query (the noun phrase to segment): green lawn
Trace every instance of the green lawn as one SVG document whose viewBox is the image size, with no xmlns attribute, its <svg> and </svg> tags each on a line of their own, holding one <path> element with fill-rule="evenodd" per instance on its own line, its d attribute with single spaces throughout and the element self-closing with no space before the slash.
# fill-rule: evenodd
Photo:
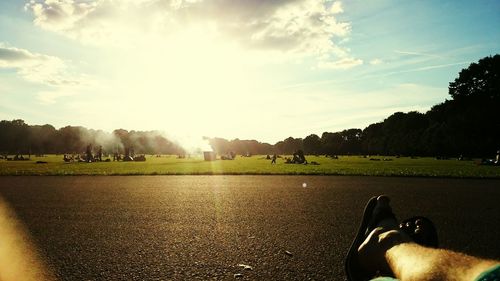
<svg viewBox="0 0 500 281">
<path fill-rule="evenodd" d="M 500 167 L 477 165 L 476 161 L 438 160 L 431 158 L 423 158 L 413 159 L 405 157 L 400 158 L 390 157 L 372 157 L 382 159 L 392 159 L 392 161 L 372 161 L 368 158 L 364 158 L 357 156 L 342 156 L 337 160 L 324 157 L 307 156 L 308 162 L 315 161 L 320 165 L 312 165 L 284 164 L 284 160 L 279 158 L 276 165 L 271 165 L 270 160 L 266 160 L 264 156 L 242 157 L 238 156 L 235 160 L 219 160 L 211 162 L 203 161 L 202 157 L 195 157 L 183 159 L 178 159 L 174 156 L 165 156 L 158 158 L 149 155 L 146 162 L 110 162 L 88 163 L 64 163 L 61 156 L 52 155 L 44 157 L 33 157 L 28 161 L 12 161 L 0 160 L 0 175 L 173 175 L 196 174 L 286 174 L 295 175 L 299 174 L 314 175 L 362 175 L 385 176 L 412 176 L 435 177 L 463 177 L 486 178 L 500 178 Z M 37 164 L 36 161 L 46 161 L 46 164 Z"/>
</svg>

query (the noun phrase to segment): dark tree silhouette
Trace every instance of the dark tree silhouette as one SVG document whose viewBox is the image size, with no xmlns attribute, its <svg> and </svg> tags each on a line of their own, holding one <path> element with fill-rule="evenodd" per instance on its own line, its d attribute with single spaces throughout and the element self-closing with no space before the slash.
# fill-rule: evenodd
<svg viewBox="0 0 500 281">
<path fill-rule="evenodd" d="M 303 142 L 304 152 L 307 154 L 321 154 L 322 152 L 322 145 L 320 137 L 315 134 L 312 134 L 304 138 Z"/>
<path fill-rule="evenodd" d="M 425 134 L 429 142 L 438 145 L 438 147 L 431 147 L 429 151 L 443 151 L 447 154 L 460 154 L 472 156 L 485 156 L 490 155 L 500 148 L 500 119 L 499 115 L 500 103 L 500 55 L 482 58 L 478 63 L 472 63 L 469 67 L 462 70 L 454 81 L 450 83 L 449 92 L 452 99 L 444 102 L 433 107 L 426 115 L 429 119 L 430 125 Z"/>
<path fill-rule="evenodd" d="M 500 97 L 500 55 L 496 53 L 496 55 L 483 58 L 478 61 L 478 63 L 473 63 L 467 68 L 461 70 L 458 77 L 454 81 L 449 83 L 449 94 L 454 99 L 458 99 L 468 97 L 472 97 L 489 100 L 498 100 Z"/>
<path fill-rule="evenodd" d="M 384 133 L 383 126 L 384 125 L 381 121 L 380 123 L 375 123 L 370 125 L 363 130 L 362 137 L 362 152 L 366 154 L 384 154 L 385 148 L 386 137 Z"/>
<path fill-rule="evenodd" d="M 340 154 L 340 145 L 342 141 L 342 135 L 338 132 L 334 133 L 328 132 L 324 132 L 321 137 L 321 141 L 323 146 L 323 152 L 328 155 L 333 155 Z"/>
<path fill-rule="evenodd" d="M 362 130 L 360 129 L 349 129 L 341 132 L 340 133 L 342 139 L 340 143 L 340 153 L 343 154 L 357 154 L 360 152 L 361 148 Z"/>
</svg>

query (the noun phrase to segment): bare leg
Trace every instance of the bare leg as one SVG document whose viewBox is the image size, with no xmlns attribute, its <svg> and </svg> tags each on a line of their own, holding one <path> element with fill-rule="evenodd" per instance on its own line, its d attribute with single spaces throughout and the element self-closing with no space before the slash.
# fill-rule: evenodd
<svg viewBox="0 0 500 281">
<path fill-rule="evenodd" d="M 484 271 L 499 263 L 499 262 L 491 260 L 485 260 L 448 250 L 441 249 L 427 248 L 414 243 L 402 243 L 389 249 L 385 255 L 389 265 L 397 277 L 402 280 L 465 280 L 470 281 L 474 280 Z"/>
<path fill-rule="evenodd" d="M 447 250 L 442 249 L 428 248 L 415 243 L 403 232 L 398 229 L 397 222 L 393 219 L 386 219 L 380 223 L 378 228 L 374 229 L 368 236 L 358 249 L 360 263 L 364 267 L 373 272 L 377 271 L 384 275 L 392 275 L 403 281 L 410 280 L 414 281 L 443 280 L 471 281 L 484 271 L 500 263 L 500 261 L 486 260 Z M 390 208 L 388 198 L 384 198 L 378 201 L 377 208 Z"/>
</svg>

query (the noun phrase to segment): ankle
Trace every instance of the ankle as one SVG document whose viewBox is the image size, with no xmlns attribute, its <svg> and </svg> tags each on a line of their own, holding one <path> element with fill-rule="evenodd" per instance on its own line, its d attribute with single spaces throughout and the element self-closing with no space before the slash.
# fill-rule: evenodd
<svg viewBox="0 0 500 281">
<path fill-rule="evenodd" d="M 394 247 L 404 243 L 412 243 L 411 239 L 403 232 L 392 227 L 387 228 L 379 227 L 370 233 L 366 240 L 361 244 L 358 250 L 358 255 L 360 263 L 365 269 L 373 273 L 377 272 L 382 273 L 391 274 L 392 270 L 387 258 L 387 252 Z"/>
</svg>

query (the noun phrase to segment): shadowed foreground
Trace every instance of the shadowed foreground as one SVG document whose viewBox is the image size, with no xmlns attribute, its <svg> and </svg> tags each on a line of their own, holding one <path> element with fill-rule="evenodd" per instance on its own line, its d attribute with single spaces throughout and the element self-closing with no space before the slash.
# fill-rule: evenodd
<svg viewBox="0 0 500 281">
<path fill-rule="evenodd" d="M 242 280 L 279 280 L 343 280 L 343 258 L 357 228 L 364 203 L 373 195 L 384 193 L 392 197 L 394 210 L 400 219 L 416 214 L 428 216 L 437 224 L 442 246 L 472 254 L 492 258 L 500 258 L 498 243 L 500 214 L 498 204 L 500 180 L 494 180 L 301 176 L 149 176 L 145 177 L 0 177 L 0 194 L 26 226 L 50 270 L 62 280 L 147 280 L 234 279 L 234 274 L 243 273 Z M 251 265 L 252 270 L 244 270 L 239 264 Z"/>
</svg>

